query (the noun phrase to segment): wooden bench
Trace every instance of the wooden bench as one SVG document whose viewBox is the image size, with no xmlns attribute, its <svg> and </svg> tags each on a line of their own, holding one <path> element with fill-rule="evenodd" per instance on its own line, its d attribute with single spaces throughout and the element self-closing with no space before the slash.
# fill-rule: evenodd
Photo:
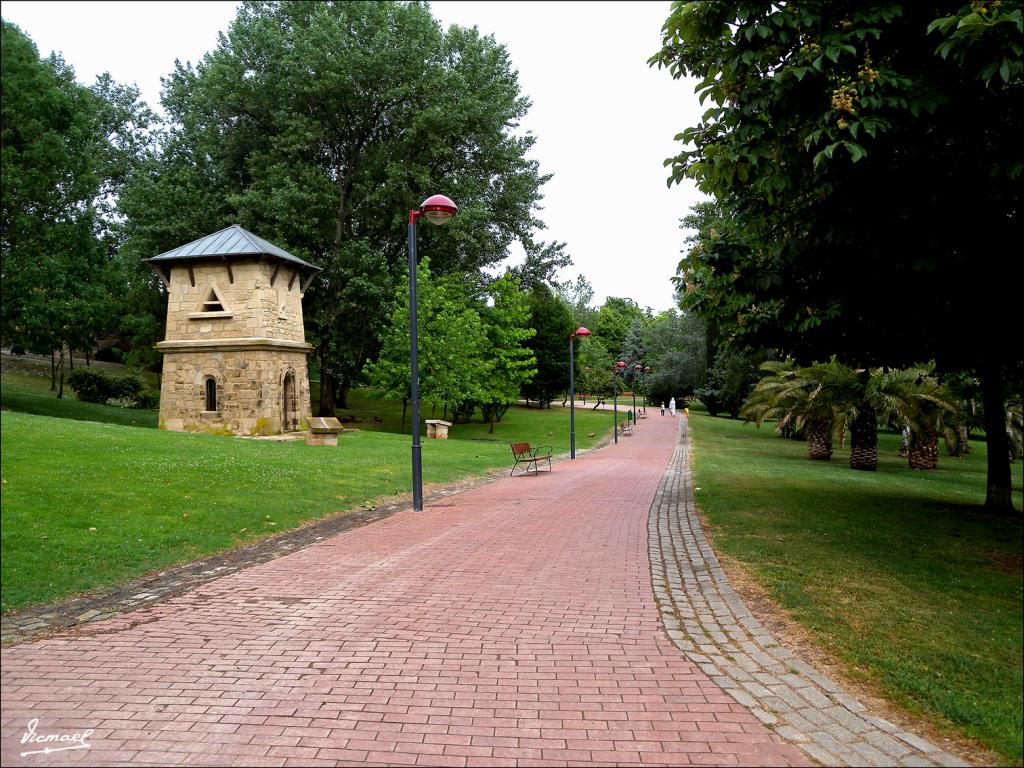
<svg viewBox="0 0 1024 768">
<path fill-rule="evenodd" d="M 632 426 L 629 420 L 627 420 L 620 423 L 620 433 L 623 435 L 632 435 Z"/>
<path fill-rule="evenodd" d="M 531 448 L 530 443 L 511 443 L 511 449 L 515 462 L 509 475 L 514 475 L 515 470 L 522 464 L 526 466 L 527 473 L 532 466 L 536 475 L 539 473 L 539 462 L 547 460 L 548 465 L 548 471 L 551 471 L 551 466 L 552 450 L 551 446 L 543 446 L 536 448 Z"/>
</svg>

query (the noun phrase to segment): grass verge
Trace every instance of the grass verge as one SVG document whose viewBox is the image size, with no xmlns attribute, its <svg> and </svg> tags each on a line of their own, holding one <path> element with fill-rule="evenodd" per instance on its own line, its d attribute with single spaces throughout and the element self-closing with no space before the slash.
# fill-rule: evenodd
<svg viewBox="0 0 1024 768">
<path fill-rule="evenodd" d="M 2 413 L 2 551 L 0 600 L 3 612 L 117 584 L 150 571 L 229 549 L 318 518 L 411 490 L 410 439 L 404 435 L 359 430 L 341 434 L 337 448 L 311 447 L 301 441 L 277 442 L 188 434 L 10 412 Z M 489 439 L 423 440 L 424 484 L 443 484 L 511 465 L 510 439 L 552 444 L 556 452 L 568 452 L 568 414 L 560 409 L 544 411 L 514 407 Z M 610 415 L 577 413 L 577 445 L 583 449 L 611 431 Z M 124 409 L 95 405 L 97 418 L 120 414 Z"/>
<path fill-rule="evenodd" d="M 938 471 L 913 473 L 897 455 L 898 436 L 880 434 L 878 472 L 856 472 L 847 467 L 848 451 L 838 450 L 830 462 L 808 461 L 805 443 L 781 439 L 772 431 L 691 411 L 696 501 L 708 521 L 716 548 L 740 563 L 757 583 L 831 654 L 845 662 L 854 677 L 876 686 L 897 704 L 1000 753 L 1010 764 L 1021 765 L 1024 694 L 1022 626 L 1022 516 L 991 516 L 978 506 L 985 496 L 985 444 L 973 443 L 973 452 L 963 459 L 941 457 Z M 1014 487 L 1015 504 L 1022 504 L 1019 480 Z"/>
</svg>

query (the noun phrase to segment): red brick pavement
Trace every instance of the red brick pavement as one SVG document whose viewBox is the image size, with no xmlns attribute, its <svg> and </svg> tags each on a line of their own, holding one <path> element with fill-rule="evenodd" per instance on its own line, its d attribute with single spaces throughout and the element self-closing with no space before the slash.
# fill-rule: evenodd
<svg viewBox="0 0 1024 768">
<path fill-rule="evenodd" d="M 212 582 L 158 605 L 88 626 L 88 632 L 3 649 L 0 759 L 4 765 L 188 764 L 275 765 L 754 765 L 809 764 L 803 754 L 768 730 L 682 655 L 665 637 L 651 590 L 647 535 L 648 509 L 674 445 L 678 421 L 654 414 L 618 444 L 556 464 L 552 473 L 512 478 L 451 497 L 419 513 L 405 512 Z M 46 744 L 21 743 L 32 718 L 38 735 L 92 731 L 89 749 L 21 756 Z"/>
</svg>

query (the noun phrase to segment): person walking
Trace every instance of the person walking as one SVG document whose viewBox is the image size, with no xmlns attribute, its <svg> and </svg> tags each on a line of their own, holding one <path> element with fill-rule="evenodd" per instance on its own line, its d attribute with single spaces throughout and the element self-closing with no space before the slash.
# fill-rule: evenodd
<svg viewBox="0 0 1024 768">
<path fill-rule="evenodd" d="M 669 404 L 669 409 L 673 418 L 675 417 L 676 403 L 674 397 L 671 397 Z"/>
<path fill-rule="evenodd" d="M 660 410 L 661 416 L 664 416 L 666 407 L 664 401 L 661 402 Z"/>
</svg>

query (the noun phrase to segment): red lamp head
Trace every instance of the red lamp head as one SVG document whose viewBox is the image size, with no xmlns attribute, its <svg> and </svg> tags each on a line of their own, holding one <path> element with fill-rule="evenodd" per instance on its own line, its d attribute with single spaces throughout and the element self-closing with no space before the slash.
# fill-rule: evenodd
<svg viewBox="0 0 1024 768">
<path fill-rule="evenodd" d="M 570 334 L 570 339 L 578 337 L 585 337 L 591 335 L 591 333 L 588 329 L 584 327 L 580 327 Z"/>
<path fill-rule="evenodd" d="M 615 368 L 619 370 L 625 369 L 626 365 L 627 364 L 623 361 L 619 361 L 615 363 Z"/>
<path fill-rule="evenodd" d="M 637 371 L 641 371 L 643 370 L 643 366 L 641 364 L 637 364 L 634 366 L 634 370 Z"/>
<path fill-rule="evenodd" d="M 436 225 L 442 225 L 446 223 L 455 216 L 458 211 L 457 207 L 452 200 L 443 195 L 433 195 L 425 200 L 420 207 L 420 212 L 427 220 Z"/>
</svg>

